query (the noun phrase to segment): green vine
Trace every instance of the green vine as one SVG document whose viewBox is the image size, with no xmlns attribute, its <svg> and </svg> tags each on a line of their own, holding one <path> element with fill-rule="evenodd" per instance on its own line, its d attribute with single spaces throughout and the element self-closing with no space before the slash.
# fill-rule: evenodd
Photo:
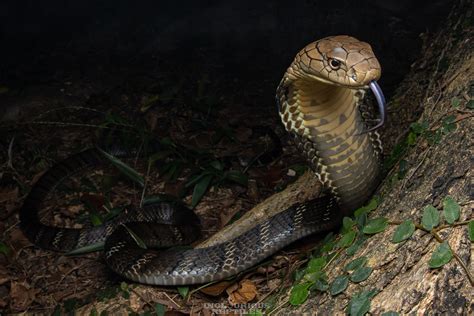
<svg viewBox="0 0 474 316">
<path fill-rule="evenodd" d="M 384 231 L 390 226 L 397 226 L 391 238 L 392 243 L 400 243 L 410 239 L 417 229 L 431 235 L 439 244 L 434 250 L 428 263 L 429 267 L 433 269 L 440 269 L 454 258 L 465 272 L 468 280 L 474 287 L 474 279 L 468 268 L 459 255 L 455 253 L 447 241 L 439 235 L 439 231 L 449 228 L 461 226 L 466 226 L 470 240 L 474 243 L 474 219 L 459 221 L 461 213 L 459 204 L 451 197 L 447 196 L 443 201 L 443 208 L 442 212 L 431 205 L 424 206 L 421 222 L 408 219 L 400 221 L 392 220 L 382 217 L 367 220 L 367 215 L 378 206 L 378 201 L 375 197 L 370 203 L 356 211 L 353 218 L 344 217 L 341 231 L 337 239 L 332 235 L 326 238 L 313 257 L 308 262 L 305 268 L 296 274 L 296 281 L 290 292 L 289 303 L 293 305 L 299 305 L 305 302 L 312 292 L 326 292 L 332 296 L 336 296 L 344 292 L 351 283 L 358 283 L 368 279 L 374 269 L 367 265 L 368 260 L 366 256 L 355 258 L 344 267 L 343 273 L 329 280 L 327 272 L 331 263 L 343 253 L 349 256 L 354 255 L 369 235 L 374 235 Z M 347 307 L 347 314 L 352 315 L 363 315 L 369 311 L 371 298 L 377 293 L 376 289 L 361 291 L 353 295 Z M 394 312 L 388 312 L 387 315 L 398 315 Z"/>
</svg>

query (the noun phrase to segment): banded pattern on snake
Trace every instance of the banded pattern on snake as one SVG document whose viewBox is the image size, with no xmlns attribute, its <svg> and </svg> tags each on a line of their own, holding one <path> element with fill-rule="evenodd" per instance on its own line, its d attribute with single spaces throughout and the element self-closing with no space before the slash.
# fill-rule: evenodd
<svg viewBox="0 0 474 316">
<path fill-rule="evenodd" d="M 44 198 L 63 179 L 87 167 L 103 163 L 104 159 L 98 150 L 92 149 L 75 155 L 55 165 L 38 180 L 27 197 L 20 211 L 20 225 L 25 235 L 35 244 L 41 247 L 58 251 L 67 251 L 105 240 L 105 261 L 113 271 L 131 280 L 147 284 L 170 285 L 198 284 L 222 279 L 236 274 L 254 265 L 290 243 L 307 235 L 328 230 L 337 226 L 343 215 L 348 214 L 369 198 L 379 183 L 381 143 L 375 129 L 382 124 L 385 116 L 385 103 L 382 92 L 376 82 L 381 74 L 380 66 L 372 51 L 370 45 L 348 36 L 334 36 L 311 43 L 299 52 L 278 86 L 276 98 L 281 119 L 320 180 L 328 190 L 327 194 L 317 199 L 294 205 L 246 231 L 236 238 L 207 248 L 181 250 L 171 249 L 159 252 L 149 248 L 188 244 L 199 237 L 199 219 L 192 211 L 182 206 L 160 203 L 131 211 L 102 226 L 85 229 L 72 229 L 47 226 L 40 221 L 38 213 Z M 374 127 L 369 126 L 360 113 L 364 100 L 365 91 L 370 88 L 373 92 L 381 115 L 380 123 Z M 136 233 L 147 245 L 147 249 L 139 248 L 129 230 Z"/>
</svg>

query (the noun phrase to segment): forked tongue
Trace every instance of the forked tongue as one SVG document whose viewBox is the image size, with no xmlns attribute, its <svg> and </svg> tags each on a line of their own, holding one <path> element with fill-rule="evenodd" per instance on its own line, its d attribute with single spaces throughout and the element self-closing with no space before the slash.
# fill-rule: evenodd
<svg viewBox="0 0 474 316">
<path fill-rule="evenodd" d="M 369 86 L 374 95 L 376 99 L 380 116 L 379 121 L 375 126 L 364 132 L 365 133 L 373 131 L 379 128 L 384 125 L 386 117 L 386 101 L 382 91 L 380 87 L 376 81 L 370 81 Z"/>
</svg>

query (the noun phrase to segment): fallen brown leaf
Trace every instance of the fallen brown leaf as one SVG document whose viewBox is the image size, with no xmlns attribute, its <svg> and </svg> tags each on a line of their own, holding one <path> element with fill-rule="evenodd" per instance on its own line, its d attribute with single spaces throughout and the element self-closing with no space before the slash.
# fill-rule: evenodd
<svg viewBox="0 0 474 316">
<path fill-rule="evenodd" d="M 257 290 L 255 285 L 253 281 L 247 279 L 240 282 L 238 288 L 234 291 L 231 292 L 229 287 L 227 290 L 228 295 L 229 294 L 228 300 L 231 305 L 241 304 L 245 304 L 251 301 L 255 298 L 257 294 Z"/>
<path fill-rule="evenodd" d="M 10 277 L 9 272 L 6 267 L 2 264 L 0 264 L 0 285 L 2 285 L 10 281 Z"/>
<path fill-rule="evenodd" d="M 11 306 L 13 310 L 23 310 L 27 309 L 34 300 L 36 295 L 39 291 L 38 289 L 31 288 L 30 285 L 25 282 L 18 282 L 12 281 L 10 290 Z"/>
<path fill-rule="evenodd" d="M 222 294 L 232 283 L 228 281 L 222 281 L 204 288 L 200 290 L 201 292 L 211 296 L 218 296 Z"/>
<path fill-rule="evenodd" d="M 19 191 L 18 187 L 13 188 L 15 189 L 10 189 L 4 188 L 0 190 L 0 203 L 12 200 L 16 200 L 18 196 Z"/>
<path fill-rule="evenodd" d="M 227 225 L 236 214 L 242 209 L 242 204 L 239 200 L 236 204 L 231 207 L 227 207 L 223 208 L 223 211 L 219 214 L 220 226 L 221 228 Z"/>
<path fill-rule="evenodd" d="M 11 245 L 14 250 L 17 251 L 31 245 L 30 241 L 29 241 L 19 228 L 16 228 L 11 231 L 10 236 Z"/>
</svg>

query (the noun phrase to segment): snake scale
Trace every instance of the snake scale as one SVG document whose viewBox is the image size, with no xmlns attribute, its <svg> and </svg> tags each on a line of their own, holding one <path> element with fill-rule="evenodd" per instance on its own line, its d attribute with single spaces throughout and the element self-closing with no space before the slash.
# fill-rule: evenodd
<svg viewBox="0 0 474 316">
<path fill-rule="evenodd" d="M 132 210 L 101 226 L 81 229 L 54 227 L 42 223 L 39 215 L 40 207 L 46 195 L 50 192 L 64 179 L 90 166 L 95 166 L 104 162 L 103 155 L 96 149 L 91 149 L 72 156 L 52 167 L 36 183 L 25 200 L 20 212 L 20 227 L 31 242 L 40 247 L 58 251 L 68 251 L 99 242 L 105 242 L 105 260 L 108 266 L 118 274 L 131 280 L 147 284 L 166 285 L 198 284 L 227 278 L 251 267 L 290 243 L 307 235 L 332 229 L 338 225 L 343 215 L 348 214 L 367 200 L 379 184 L 380 174 L 381 143 L 375 129 L 382 124 L 385 116 L 385 102 L 380 88 L 376 82 L 381 74 L 381 68 L 369 44 L 348 36 L 333 36 L 311 43 L 300 51 L 284 75 L 277 89 L 276 99 L 281 119 L 287 131 L 294 136 L 295 143 L 306 158 L 317 176 L 327 189 L 327 194 L 313 200 L 291 206 L 241 234 L 235 238 L 207 248 L 183 249 L 172 248 L 159 251 L 149 248 L 185 245 L 199 237 L 199 220 L 193 212 L 185 207 L 163 202 Z M 370 87 L 377 102 L 380 119 L 377 126 L 371 126 L 362 114 L 367 111 L 365 94 Z M 139 247 L 130 231 L 138 235 L 147 245 L 146 249 Z"/>
</svg>

